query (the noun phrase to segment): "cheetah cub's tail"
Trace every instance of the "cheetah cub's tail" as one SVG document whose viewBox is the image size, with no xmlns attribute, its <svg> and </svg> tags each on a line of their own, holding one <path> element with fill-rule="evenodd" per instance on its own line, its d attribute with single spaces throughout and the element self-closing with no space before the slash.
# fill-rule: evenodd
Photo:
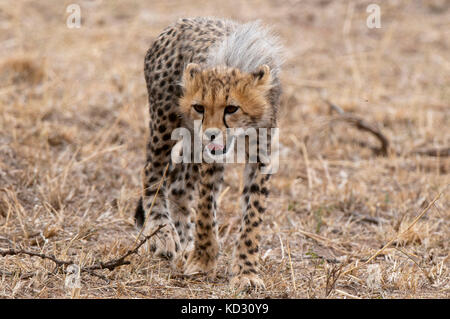
<svg viewBox="0 0 450 319">
<path fill-rule="evenodd" d="M 145 219 L 145 213 L 143 208 L 143 204 L 142 197 L 140 197 L 135 211 L 135 220 L 136 226 L 140 228 L 143 226 Z"/>
</svg>

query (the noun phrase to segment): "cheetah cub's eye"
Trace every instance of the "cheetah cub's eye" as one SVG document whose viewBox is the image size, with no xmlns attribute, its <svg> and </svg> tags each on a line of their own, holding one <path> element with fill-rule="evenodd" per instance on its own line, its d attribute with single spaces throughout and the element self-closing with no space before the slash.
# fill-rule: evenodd
<svg viewBox="0 0 450 319">
<path fill-rule="evenodd" d="M 192 106 L 196 112 L 200 113 L 204 113 L 204 106 L 197 104 L 196 104 L 192 105 Z"/>
<path fill-rule="evenodd" d="M 232 114 L 236 112 L 238 112 L 236 111 L 240 108 L 238 106 L 232 105 L 228 105 L 227 107 L 226 105 L 225 112 L 227 114 Z"/>
</svg>

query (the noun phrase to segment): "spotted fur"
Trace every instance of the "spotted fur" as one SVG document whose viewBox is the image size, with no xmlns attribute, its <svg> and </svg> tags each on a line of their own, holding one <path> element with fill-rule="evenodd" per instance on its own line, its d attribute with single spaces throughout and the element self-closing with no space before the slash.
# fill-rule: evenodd
<svg viewBox="0 0 450 319">
<path fill-rule="evenodd" d="M 172 148 L 176 142 L 171 139 L 172 130 L 181 127 L 192 129 L 194 119 L 202 120 L 205 140 L 213 141 L 216 137 L 207 134 L 208 129 L 216 129 L 223 133 L 227 127 L 238 127 L 269 128 L 276 127 L 276 118 L 281 89 L 278 77 L 282 60 L 278 40 L 258 22 L 243 24 L 228 20 L 209 18 L 182 19 L 165 29 L 154 42 L 146 54 L 144 71 L 150 108 L 150 136 L 147 146 L 147 161 L 143 174 L 143 193 L 136 209 L 136 223 L 149 231 L 162 224 L 167 224 L 151 242 L 151 250 L 159 256 L 174 261 L 184 260 L 184 270 L 186 274 L 201 272 L 214 273 L 220 249 L 216 222 L 217 206 L 216 202 L 222 184 L 225 164 L 176 164 L 170 163 Z M 270 175 L 261 174 L 264 163 L 245 163 L 245 185 L 242 195 L 242 221 L 234 252 L 231 284 L 238 286 L 265 286 L 258 275 L 259 244 L 261 223 L 266 212 L 265 199 L 270 191 L 267 184 Z M 158 185 L 163 176 L 165 166 L 170 164 L 168 175 L 158 192 Z M 201 105 L 202 114 L 195 110 L 194 105 Z M 231 115 L 229 106 L 236 106 Z"/>
</svg>

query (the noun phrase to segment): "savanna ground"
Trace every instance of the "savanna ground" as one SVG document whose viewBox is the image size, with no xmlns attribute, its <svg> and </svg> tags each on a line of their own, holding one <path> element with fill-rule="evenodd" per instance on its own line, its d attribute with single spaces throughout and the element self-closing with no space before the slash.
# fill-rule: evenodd
<svg viewBox="0 0 450 319">
<path fill-rule="evenodd" d="M 65 287 L 66 274 L 51 261 L 22 254 L 0 256 L 0 296 L 7 298 L 118 298 L 222 298 L 226 297 L 317 298 L 449 298 L 450 166 L 448 151 L 450 144 L 450 10 L 449 1 L 377 1 L 381 9 L 381 28 L 369 29 L 366 24 L 368 1 L 297 1 L 293 0 L 217 1 L 25 1 L 0 1 L 0 249 L 22 249 L 54 256 L 60 260 L 71 260 L 84 267 L 120 256 L 133 246 L 138 232 L 134 228 L 133 213 L 140 190 L 147 135 L 148 107 L 143 71 L 143 58 L 152 41 L 164 27 L 183 16 L 224 16 L 243 21 L 259 19 L 273 27 L 286 46 L 286 61 L 282 78 L 284 89 L 280 115 L 281 166 L 273 178 L 268 212 L 263 229 L 261 262 L 267 291 L 241 292 L 229 289 L 227 269 L 230 263 L 233 237 L 239 220 L 238 193 L 242 183 L 240 170 L 233 166 L 227 176 L 219 212 L 222 249 L 216 278 L 197 277 L 184 278 L 166 262 L 152 257 L 145 246 L 128 258 L 130 264 L 113 269 L 81 274 L 81 289 Z M 345 121 L 325 103 L 324 96 L 334 104 L 380 129 L 390 142 L 387 157 L 373 151 L 380 146 L 377 138 Z M 81 29 L 66 27 L 67 4 L 78 3 L 81 8 Z M 392 244 L 367 262 L 382 247 L 392 239 Z M 426 211 L 417 222 L 413 218 Z M 432 152 L 441 149 L 441 156 Z"/>
</svg>

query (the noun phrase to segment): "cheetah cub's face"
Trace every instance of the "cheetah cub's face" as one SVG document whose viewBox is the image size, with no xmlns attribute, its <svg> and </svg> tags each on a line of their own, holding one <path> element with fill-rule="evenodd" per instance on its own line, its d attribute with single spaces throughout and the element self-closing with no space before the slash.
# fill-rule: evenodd
<svg viewBox="0 0 450 319">
<path fill-rule="evenodd" d="M 183 75 L 183 96 L 180 100 L 180 107 L 185 116 L 192 121 L 198 120 L 201 124 L 201 133 L 203 145 L 207 147 L 213 155 L 224 154 L 231 148 L 235 137 L 227 133 L 227 129 L 240 128 L 244 129 L 253 128 L 270 127 L 271 119 L 273 113 L 268 98 L 269 91 L 272 86 L 270 70 L 267 65 L 263 65 L 251 73 L 245 73 L 236 68 L 222 67 L 203 69 L 198 64 L 190 63 L 186 68 Z M 228 130 L 228 132 L 236 132 L 236 130 Z"/>
</svg>

